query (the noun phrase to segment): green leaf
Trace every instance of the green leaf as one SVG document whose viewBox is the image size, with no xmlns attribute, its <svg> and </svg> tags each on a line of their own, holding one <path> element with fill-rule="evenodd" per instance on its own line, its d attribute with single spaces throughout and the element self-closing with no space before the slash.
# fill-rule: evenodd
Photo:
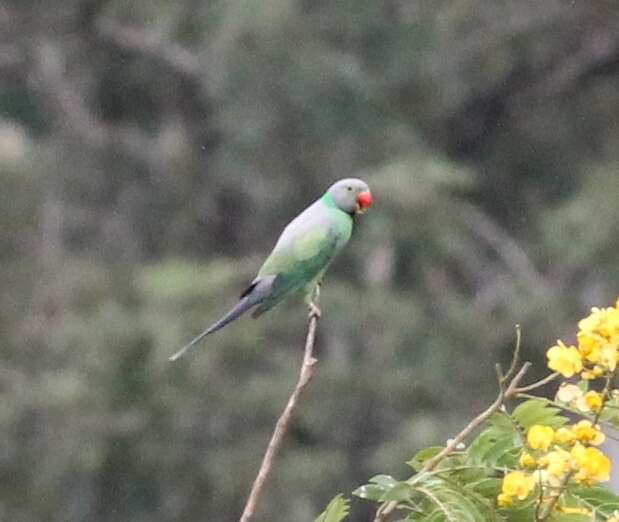
<svg viewBox="0 0 619 522">
<path fill-rule="evenodd" d="M 477 466 L 471 466 L 465 469 L 455 470 L 451 475 L 460 483 L 466 485 L 484 480 L 488 477 L 488 470 L 483 467 Z"/>
<path fill-rule="evenodd" d="M 449 481 L 450 487 L 457 491 L 468 499 L 474 502 L 477 510 L 483 514 L 483 520 L 488 522 L 498 520 L 499 518 L 495 508 L 496 495 L 501 488 L 501 480 L 492 478 L 493 479 L 485 479 L 486 481 L 490 480 L 494 485 L 488 496 L 480 493 L 484 488 L 477 489 L 473 487 L 468 483 L 462 484 Z M 488 492 L 490 484 L 486 484 L 486 492 Z M 483 481 L 478 481 L 478 484 Z"/>
<path fill-rule="evenodd" d="M 374 501 L 379 501 L 379 500 L 385 492 L 385 489 L 379 486 L 372 484 L 366 484 L 354 490 L 352 494 L 360 498 L 369 500 Z"/>
<path fill-rule="evenodd" d="M 515 427 L 513 422 L 510 418 L 508 414 L 501 412 L 496 412 L 488 419 L 488 423 L 495 428 L 497 432 L 503 431 L 508 432 L 515 432 Z"/>
<path fill-rule="evenodd" d="M 437 517 L 438 513 L 442 514 L 447 522 L 464 522 L 461 511 L 456 506 L 452 506 L 451 503 L 447 502 L 436 488 L 432 489 L 424 487 L 417 487 L 417 491 L 426 496 L 429 504 L 435 506 L 435 510 L 431 514 L 433 520 L 444 520 Z"/>
<path fill-rule="evenodd" d="M 432 446 L 421 450 L 414 455 L 411 460 L 406 463 L 416 471 L 420 471 L 424 466 L 425 462 L 429 460 L 435 456 L 445 448 L 441 446 Z"/>
<path fill-rule="evenodd" d="M 388 501 L 393 501 L 402 502 L 411 499 L 412 490 L 411 486 L 405 482 L 399 482 L 383 494 L 383 495 L 380 499 L 381 502 Z"/>
<path fill-rule="evenodd" d="M 560 408 L 549 406 L 547 402 L 535 399 L 531 399 L 522 403 L 514 409 L 511 415 L 514 420 L 526 430 L 532 426 L 537 424 L 557 428 L 563 426 L 569 419 L 559 414 L 561 410 Z"/>
<path fill-rule="evenodd" d="M 513 438 L 507 436 L 506 438 L 500 439 L 489 449 L 483 457 L 485 464 L 491 467 L 515 467 L 518 461 L 521 447 L 521 444 L 515 445 Z"/>
<path fill-rule="evenodd" d="M 481 433 L 472 443 L 467 452 L 467 458 L 469 463 L 493 467 L 500 465 L 506 466 L 513 463 L 513 459 L 521 445 L 520 438 L 513 432 L 498 431 L 493 427 L 491 427 Z"/>
<path fill-rule="evenodd" d="M 326 509 L 314 522 L 340 522 L 346 518 L 349 513 L 350 506 L 349 505 L 350 501 L 342 496 L 343 495 L 339 494 L 331 500 Z"/>
<path fill-rule="evenodd" d="M 388 475 L 381 474 L 375 476 L 370 479 L 370 483 L 357 488 L 352 494 L 364 499 L 375 501 L 382 501 L 387 493 L 400 484 L 403 484 L 392 477 Z M 407 488 L 411 488 L 407 484 Z"/>
<path fill-rule="evenodd" d="M 433 487 L 429 487 L 424 490 L 420 489 L 422 493 L 432 493 L 432 497 L 429 497 L 430 502 L 434 503 L 437 507 L 445 516 L 446 520 L 460 522 L 473 522 L 489 520 L 478 508 L 475 501 L 463 494 L 443 483 Z"/>
<path fill-rule="evenodd" d="M 482 496 L 490 500 L 494 501 L 501 490 L 502 484 L 502 479 L 496 478 L 485 478 L 478 481 L 465 484 L 464 488 L 470 489 L 476 492 Z"/>
<path fill-rule="evenodd" d="M 369 482 L 373 483 L 382 488 L 386 490 L 391 488 L 399 482 L 391 476 L 383 474 L 379 474 L 369 479 Z"/>
<path fill-rule="evenodd" d="M 512 522 L 531 522 L 535 521 L 535 516 L 536 506 L 535 502 L 530 502 L 522 506 L 518 506 L 518 508 L 508 508 L 499 510 L 499 513 L 505 515 L 505 520 Z"/>
<path fill-rule="evenodd" d="M 569 490 L 573 496 L 594 508 L 603 515 L 609 515 L 614 511 L 619 509 L 619 497 L 606 488 L 599 486 L 591 486 L 587 487 L 578 487 Z"/>
<path fill-rule="evenodd" d="M 466 464 L 464 456 L 456 453 L 454 453 L 444 459 L 440 462 L 436 468 L 437 470 L 440 469 L 449 470 Z"/>
<path fill-rule="evenodd" d="M 413 500 L 418 509 L 422 511 L 422 515 L 409 516 L 410 519 L 426 522 L 433 520 L 443 522 L 449 522 L 453 520 L 460 522 L 498 522 L 499 518 L 494 507 L 494 498 L 490 500 L 485 498 L 476 492 L 465 487 L 455 480 L 442 478 L 442 476 L 429 476 L 416 485 Z"/>
</svg>

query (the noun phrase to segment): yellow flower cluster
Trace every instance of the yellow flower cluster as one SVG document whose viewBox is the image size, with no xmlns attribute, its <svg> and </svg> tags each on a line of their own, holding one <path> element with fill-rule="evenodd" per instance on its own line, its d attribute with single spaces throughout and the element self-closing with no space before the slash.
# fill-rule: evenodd
<svg viewBox="0 0 619 522">
<path fill-rule="evenodd" d="M 559 428 L 555 431 L 552 427 L 547 426 L 535 425 L 530 428 L 527 433 L 527 444 L 531 449 L 545 451 L 554 443 L 569 446 L 573 445 L 578 442 L 594 445 L 598 445 L 604 442 L 605 436 L 601 431 L 592 425 L 591 421 L 587 420 L 582 420 L 571 426 L 563 427 Z"/>
<path fill-rule="evenodd" d="M 602 308 L 593 308 L 591 314 L 579 322 L 579 331 L 577 335 L 577 346 L 568 346 L 559 340 L 556 345 L 550 348 L 547 352 L 548 364 L 549 368 L 569 378 L 579 373 L 583 379 L 593 379 L 615 371 L 619 356 L 619 299 L 614 307 Z"/>
<path fill-rule="evenodd" d="M 502 507 L 511 506 L 515 501 L 527 499 L 537 487 L 542 488 L 540 494 L 548 503 L 548 507 L 566 513 L 585 514 L 586 509 L 578 507 L 567 507 L 556 502 L 566 486 L 572 483 L 593 485 L 610 479 L 611 463 L 608 457 L 596 447 L 604 442 L 605 436 L 596 424 L 608 400 L 617 401 L 619 391 L 608 389 L 619 363 L 619 299 L 613 308 L 593 308 L 591 314 L 580 322 L 576 345 L 567 345 L 560 340 L 547 351 L 548 367 L 567 378 L 577 375 L 582 379 L 589 380 L 605 377 L 606 385 L 602 393 L 594 390 L 586 390 L 587 385 L 562 384 L 556 395 L 557 400 L 580 412 L 591 415 L 594 421 L 584 420 L 557 429 L 544 425 L 533 425 L 526 431 L 526 446 L 519 458 L 519 469 L 509 471 L 503 478 L 501 493 L 497 496 L 497 504 Z M 619 512 L 608 520 L 619 522 Z"/>
<path fill-rule="evenodd" d="M 604 434 L 588 420 L 582 420 L 575 424 L 555 430 L 550 426 L 537 425 L 531 426 L 526 435 L 527 450 L 520 455 L 519 464 L 524 469 L 508 472 L 502 481 L 502 490 L 497 498 L 498 506 L 505 507 L 512 505 L 516 499 L 523 500 L 527 498 L 538 482 L 543 486 L 558 487 L 569 472 L 577 483 L 590 485 L 609 480 L 611 463 L 607 456 L 594 446 L 601 444 L 605 439 Z"/>
</svg>

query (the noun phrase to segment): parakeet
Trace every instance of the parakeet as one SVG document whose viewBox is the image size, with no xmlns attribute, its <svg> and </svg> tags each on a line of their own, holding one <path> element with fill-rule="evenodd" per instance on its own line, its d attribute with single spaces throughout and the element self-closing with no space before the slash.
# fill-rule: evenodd
<svg viewBox="0 0 619 522">
<path fill-rule="evenodd" d="M 254 307 L 252 317 L 257 317 L 269 310 L 289 295 L 300 290 L 305 291 L 305 299 L 312 313 L 319 315 L 319 311 L 312 301 L 327 267 L 350 239 L 354 216 L 367 210 L 373 204 L 373 198 L 367 184 L 360 179 L 348 178 L 336 182 L 325 192 L 323 196 L 308 207 L 286 226 L 272 251 L 258 272 L 256 277 L 240 296 L 240 300 L 228 313 L 169 358 L 172 361 L 176 360 L 195 344 L 205 337 L 219 330 Z"/>
</svg>

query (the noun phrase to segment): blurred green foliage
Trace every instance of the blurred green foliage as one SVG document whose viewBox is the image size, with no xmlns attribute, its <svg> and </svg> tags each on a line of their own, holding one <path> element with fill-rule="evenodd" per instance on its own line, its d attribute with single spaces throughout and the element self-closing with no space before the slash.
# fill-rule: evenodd
<svg viewBox="0 0 619 522">
<path fill-rule="evenodd" d="M 522 323 L 529 358 L 535 359 L 590 306 L 611 303 L 617 296 L 618 179 L 619 10 L 614 2 L 512 1 L 505 0 L 352 2 L 272 0 L 255 4 L 241 0 L 181 1 L 52 0 L 44 3 L 20 0 L 0 5 L 0 239 L 1 447 L 0 518 L 13 521 L 234 520 L 239 515 L 273 425 L 297 376 L 307 317 L 300 300 L 278 308 L 259 321 L 241 320 L 174 366 L 166 357 L 234 303 L 286 223 L 337 178 L 362 175 L 373 188 L 377 205 L 360 220 L 349 247 L 331 269 L 324 286 L 318 341 L 320 365 L 269 482 L 257 519 L 311 521 L 336 491 L 350 491 L 378 471 L 398 475 L 418 448 L 445 440 L 494 393 L 493 363 L 508 356 L 516 323 Z M 366 506 L 353 501 L 350 520 L 367 520 Z"/>
</svg>

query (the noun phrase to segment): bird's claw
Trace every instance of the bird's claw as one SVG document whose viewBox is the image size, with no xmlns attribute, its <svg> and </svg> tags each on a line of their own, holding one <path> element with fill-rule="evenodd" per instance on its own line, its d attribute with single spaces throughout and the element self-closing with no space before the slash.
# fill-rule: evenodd
<svg viewBox="0 0 619 522">
<path fill-rule="evenodd" d="M 319 307 L 312 302 L 309 305 L 309 314 L 308 318 L 310 319 L 314 318 L 319 319 L 321 316 L 321 311 Z"/>
</svg>

